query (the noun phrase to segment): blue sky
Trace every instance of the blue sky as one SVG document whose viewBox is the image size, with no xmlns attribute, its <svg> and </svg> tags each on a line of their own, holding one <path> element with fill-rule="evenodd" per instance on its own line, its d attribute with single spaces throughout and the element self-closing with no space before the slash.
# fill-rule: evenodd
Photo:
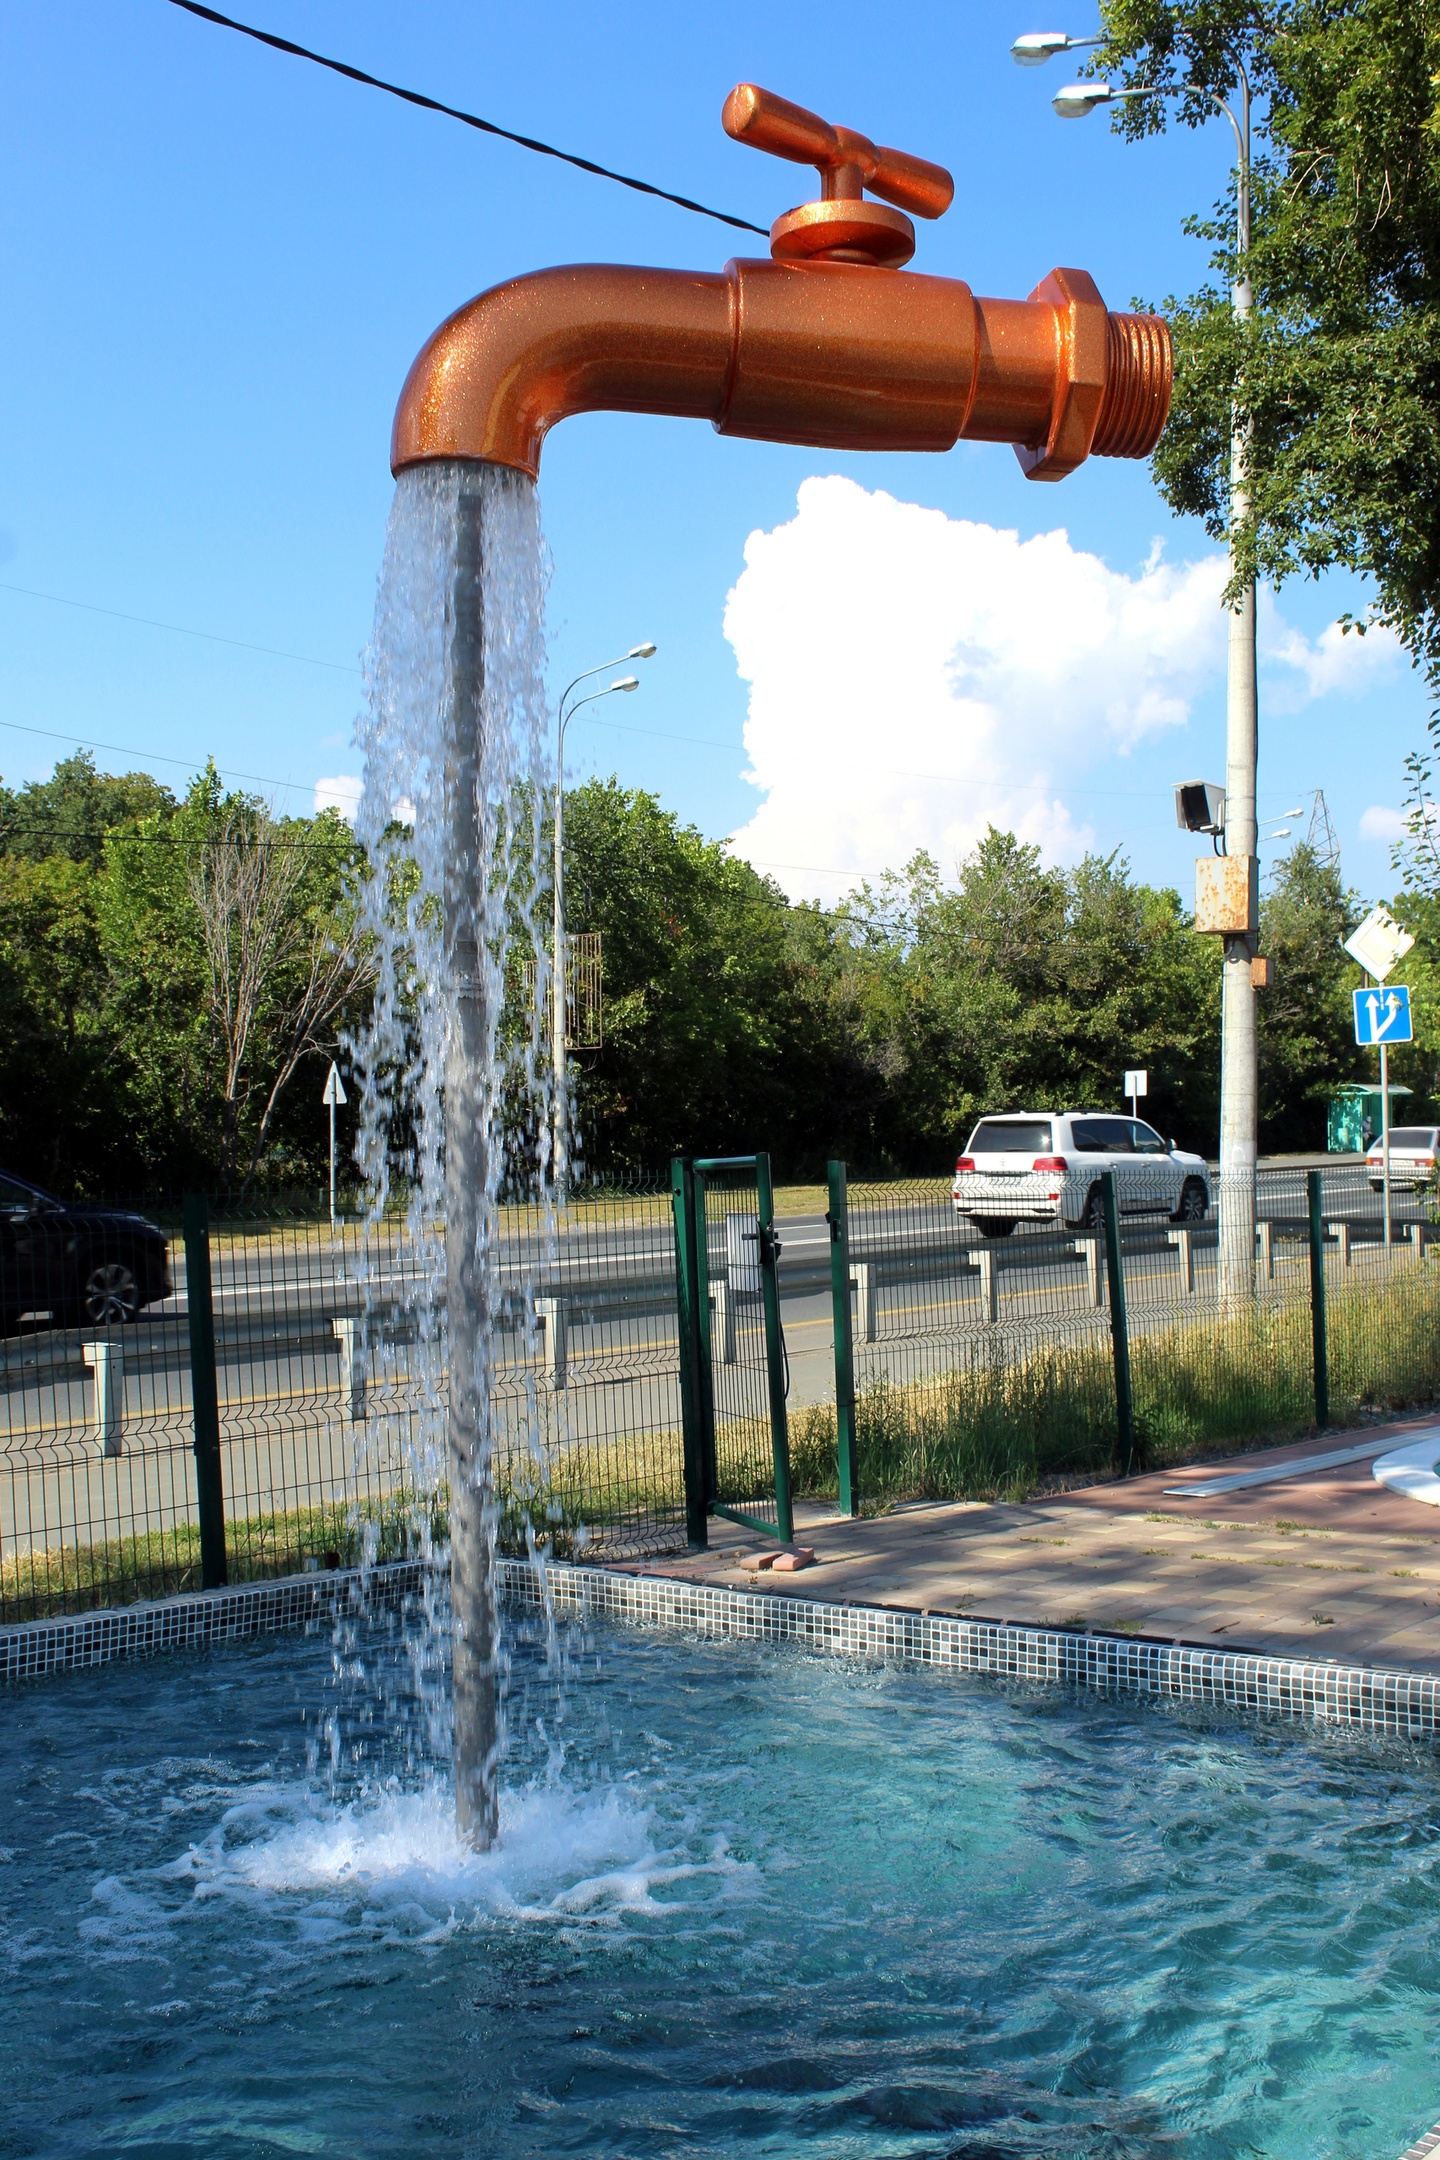
<svg viewBox="0 0 1440 2160">
<path fill-rule="evenodd" d="M 392 408 L 413 353 L 444 314 L 489 283 L 555 261 L 604 259 L 716 268 L 749 240 L 252 45 L 158 0 L 57 0 L 8 14 L 0 31 L 4 441 L 0 492 L 0 771 L 10 783 L 44 774 L 63 750 L 90 741 L 109 770 L 144 764 L 174 782 L 209 754 L 289 807 L 308 807 L 317 779 L 356 770 L 349 738 L 390 490 L 386 453 Z M 958 845 L 989 805 L 1048 804 L 1036 833 L 1051 850 L 1122 846 L 1142 874 L 1186 887 L 1192 846 L 1173 830 L 1172 781 L 1223 770 L 1223 681 L 1196 602 L 1211 544 L 1165 512 L 1143 467 L 1096 460 L 1058 488 L 1027 484 L 1007 449 L 965 445 L 945 458 L 851 457 L 719 439 L 696 423 L 598 415 L 567 422 L 546 445 L 541 497 L 554 566 L 550 623 L 555 683 L 647 636 L 661 647 L 619 729 L 576 724 L 578 765 L 648 787 L 716 837 L 747 826 L 765 802 L 746 766 L 770 780 L 770 846 L 791 888 L 836 893 L 852 870 L 921 842 Z M 1050 26 L 1021 6 L 762 8 L 380 5 L 371 0 L 237 0 L 237 12 L 285 36 L 765 224 L 804 194 L 803 174 L 730 143 L 718 125 L 724 93 L 746 77 L 955 171 L 957 203 L 940 225 L 922 227 L 916 268 L 965 277 L 978 291 L 1021 296 L 1056 262 L 1089 268 L 1113 306 L 1191 288 L 1203 266 L 1180 221 L 1223 188 L 1228 152 L 1221 126 L 1136 147 L 1050 113 L 1066 64 L 1019 71 L 1006 50 L 1019 29 Z M 856 711 L 830 744 L 826 709 L 793 692 L 805 656 L 780 652 L 791 592 L 841 528 L 796 513 L 803 482 L 848 479 L 856 553 L 882 531 L 948 561 L 1019 562 L 1044 608 L 1048 562 L 1069 594 L 1104 586 L 1122 627 L 1139 607 L 1162 655 L 1114 695 L 1159 698 L 1154 724 L 1134 727 L 1099 695 L 1112 655 L 1091 643 L 1051 741 L 1042 691 L 985 661 L 993 695 L 1030 701 L 1001 784 L 961 757 L 943 817 L 927 780 L 893 786 L 879 826 L 863 823 L 896 726 Z M 1291 639 L 1291 662 L 1266 666 L 1261 805 L 1276 814 L 1325 788 L 1351 880 L 1369 895 L 1392 887 L 1379 810 L 1400 802 L 1404 752 L 1423 735 L 1424 699 L 1402 665 L 1340 666 L 1317 640 L 1355 592 L 1340 585 L 1286 588 L 1271 641 Z M 727 597 L 741 576 L 757 711 L 746 751 L 747 685 L 725 631 Z M 903 770 L 948 772 L 948 712 L 937 706 Z M 828 745 L 843 752 L 829 798 L 808 784 Z M 210 633 L 225 645 L 116 619 L 127 614 Z M 876 493 L 940 518 L 893 516 Z M 1155 581 L 1156 543 L 1175 582 Z"/>
</svg>

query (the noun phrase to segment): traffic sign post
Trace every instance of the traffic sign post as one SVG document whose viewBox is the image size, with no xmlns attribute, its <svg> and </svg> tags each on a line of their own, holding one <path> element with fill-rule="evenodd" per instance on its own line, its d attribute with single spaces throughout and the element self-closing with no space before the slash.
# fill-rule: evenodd
<svg viewBox="0 0 1440 2160">
<path fill-rule="evenodd" d="M 336 1107 L 344 1105 L 348 1100 L 336 1063 L 331 1061 L 322 1095 L 322 1101 L 329 1109 L 329 1220 L 333 1230 L 336 1219 Z"/>
<path fill-rule="evenodd" d="M 1384 1243 L 1389 1248 L 1393 1240 L 1390 1168 L 1390 1098 L 1388 1068 L 1388 1046 L 1393 1042 L 1410 1042 L 1413 1038 L 1409 988 L 1405 986 L 1380 985 L 1353 992 L 1356 1044 L 1379 1047 L 1382 1120 L 1382 1176 Z M 1409 941 L 1389 959 L 1390 966 L 1413 941 Z"/>
<path fill-rule="evenodd" d="M 1124 1077 L 1124 1092 L 1128 1101 L 1132 1117 L 1138 1115 L 1137 1103 L 1139 1098 L 1148 1094 L 1148 1073 L 1145 1069 L 1126 1070 Z"/>
</svg>

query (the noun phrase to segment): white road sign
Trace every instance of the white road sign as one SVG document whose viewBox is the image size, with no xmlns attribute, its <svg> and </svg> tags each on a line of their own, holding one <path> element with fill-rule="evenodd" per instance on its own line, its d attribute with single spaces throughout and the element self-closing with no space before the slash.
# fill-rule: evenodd
<svg viewBox="0 0 1440 2160">
<path fill-rule="evenodd" d="M 1123 1093 L 1130 1098 L 1145 1096 L 1148 1092 L 1148 1071 L 1143 1069 L 1125 1071 Z"/>
<path fill-rule="evenodd" d="M 1345 948 L 1368 973 L 1382 982 L 1394 966 L 1414 945 L 1415 939 L 1401 927 L 1385 907 L 1377 904 L 1345 944 Z"/>
<path fill-rule="evenodd" d="M 348 1099 L 339 1074 L 337 1065 L 332 1061 L 329 1068 L 322 1095 L 322 1103 L 333 1107 L 345 1105 Z"/>
</svg>

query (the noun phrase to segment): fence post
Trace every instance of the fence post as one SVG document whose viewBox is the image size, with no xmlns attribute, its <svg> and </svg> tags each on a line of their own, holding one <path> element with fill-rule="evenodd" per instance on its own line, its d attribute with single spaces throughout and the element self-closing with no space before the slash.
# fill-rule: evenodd
<svg viewBox="0 0 1440 2160">
<path fill-rule="evenodd" d="M 228 1581 L 223 1484 L 214 1334 L 208 1205 L 204 1195 L 188 1194 L 184 1196 L 183 1213 L 194 1448 L 196 1460 L 202 1589 L 224 1588 Z"/>
<path fill-rule="evenodd" d="M 776 1507 L 779 1536 L 787 1544 L 794 1536 L 790 1474 L 787 1407 L 788 1361 L 784 1348 L 778 1286 L 778 1246 L 774 1229 L 773 1192 L 769 1152 L 756 1153 L 757 1223 L 763 1313 L 766 1341 L 769 1409 L 776 1490 Z"/>
<path fill-rule="evenodd" d="M 1101 1179 L 1117 1411 L 1118 1450 L 1121 1475 L 1128 1477 L 1135 1470 L 1135 1443 L 1127 1319 L 1115 1179 L 1112 1171 L 1106 1170 Z"/>
<path fill-rule="evenodd" d="M 670 1203 L 675 1215 L 675 1291 L 680 1321 L 680 1421 L 684 1436 L 685 1482 L 685 1535 L 689 1543 L 704 1548 L 709 1542 L 709 1501 L 705 1473 L 705 1420 L 701 1402 L 700 1374 L 703 1340 L 700 1327 L 700 1301 L 703 1293 L 695 1251 L 695 1168 L 688 1155 L 676 1155 L 670 1165 Z"/>
<path fill-rule="evenodd" d="M 1307 1174 L 1312 1335 L 1315 1417 L 1317 1428 L 1323 1428 L 1329 1424 L 1328 1359 L 1326 1318 L 1324 1252 L 1323 1179 L 1321 1171 L 1312 1169 Z"/>
<path fill-rule="evenodd" d="M 833 1327 L 839 1509 L 843 1515 L 854 1516 L 858 1511 L 858 1456 L 855 1405 L 848 1221 L 848 1190 L 846 1164 L 833 1159 L 827 1165 Z"/>
</svg>

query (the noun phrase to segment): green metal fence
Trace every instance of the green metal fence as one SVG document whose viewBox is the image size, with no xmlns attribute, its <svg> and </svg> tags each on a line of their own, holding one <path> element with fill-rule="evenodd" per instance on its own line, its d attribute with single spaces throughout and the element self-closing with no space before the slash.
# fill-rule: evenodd
<svg viewBox="0 0 1440 2160">
<path fill-rule="evenodd" d="M 89 1315 L 47 1305 L 40 1275 L 19 1290 L 0 1345 L 0 1619 L 17 1620 L 401 1554 L 446 1534 L 442 1367 L 427 1335 L 436 1240 L 412 1237 L 402 1222 L 328 1224 L 275 1208 L 189 1201 L 182 1210 L 140 1209 L 168 1239 L 169 1292 L 127 1318 L 85 1325 Z M 684 1545 L 685 1500 L 674 1260 L 667 1195 L 634 1191 L 580 1199 L 556 1220 L 531 1207 L 501 1210 L 492 1410 L 500 1542 L 520 1551 L 535 1538 L 557 1552 L 636 1553 Z"/>
<path fill-rule="evenodd" d="M 1099 1179 L 1091 1221 L 1070 1225 L 1021 1224 L 997 1238 L 958 1212 L 947 1180 L 847 1187 L 843 1165 L 831 1165 L 829 1210 L 836 1361 L 834 1482 L 842 1507 L 904 1496 L 1019 1491 L 1180 1460 L 1195 1451 L 1269 1439 L 1440 1396 L 1440 1267 L 1430 1264 L 1433 1200 L 1421 1189 L 1393 1193 L 1393 1242 L 1384 1244 L 1382 1202 L 1361 1166 L 1261 1170 L 1258 1183 L 1253 1296 L 1220 1304 L 1215 1211 L 1174 1221 L 1164 1192 L 1139 1176 Z"/>
<path fill-rule="evenodd" d="M 767 1157 L 676 1162 L 669 1189 L 592 1193 L 553 1215 L 519 1204 L 500 1211 L 491 1401 L 499 1533 L 505 1547 L 608 1559 L 705 1544 L 713 1516 L 780 1540 L 794 1534 L 791 1490 L 854 1510 L 904 1498 L 1011 1495 L 1170 1463 L 1440 1399 L 1440 1229 L 1430 1191 L 1396 1184 L 1387 1244 L 1382 1200 L 1363 1165 L 1261 1171 L 1253 1296 L 1221 1309 L 1214 1213 L 1177 1223 L 1139 1186 L 1103 1185 L 1081 1225 L 1024 1225 L 995 1238 L 957 1211 L 948 1180 L 850 1184 L 837 1162 L 824 1191 L 791 1192 L 777 1223 Z M 0 1344 L 0 1619 L 23 1619 L 415 1551 L 445 1538 L 444 1381 L 433 1306 L 440 1238 L 397 1222 L 329 1224 L 297 1210 L 192 1201 L 183 1209 L 141 1209 L 76 1236 L 16 1215 L 7 1221 Z"/>
</svg>

